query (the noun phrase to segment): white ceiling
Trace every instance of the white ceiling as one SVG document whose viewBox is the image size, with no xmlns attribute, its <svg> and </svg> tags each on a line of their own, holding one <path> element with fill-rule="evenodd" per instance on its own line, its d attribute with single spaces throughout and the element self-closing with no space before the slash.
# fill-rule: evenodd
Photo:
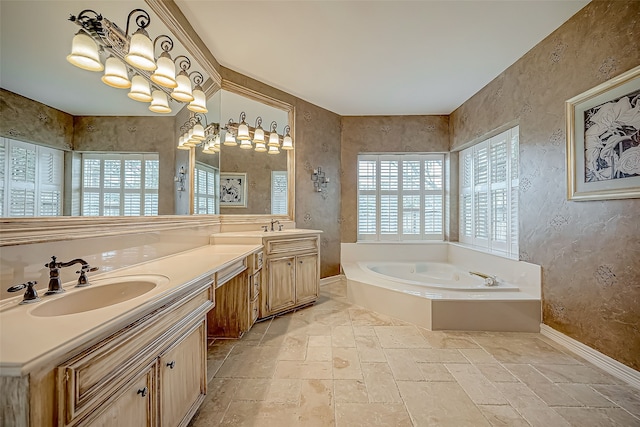
<svg viewBox="0 0 640 427">
<path fill-rule="evenodd" d="M 386 115 L 449 114 L 587 4 L 589 0 L 487 1 L 479 0 L 457 1 L 218 1 L 174 0 L 215 57 L 222 65 L 268 84 L 341 115 Z"/>
<path fill-rule="evenodd" d="M 174 0 L 218 61 L 223 65 L 341 115 L 372 115 L 449 114 L 584 6 L 589 0 L 491 1 L 227 1 Z M 169 33 L 143 0 L 117 1 L 0 0 L 0 86 L 74 115 L 150 115 L 147 105 L 130 100 L 124 90 L 109 88 L 100 81 L 100 74 L 77 69 L 66 61 L 74 33 L 80 28 L 67 19 L 86 8 L 94 9 L 124 29 L 128 12 L 140 6 L 153 16 L 149 31 L 151 37 Z M 175 113 L 183 104 L 171 103 Z M 178 45 L 172 53 L 185 50 Z"/>
</svg>

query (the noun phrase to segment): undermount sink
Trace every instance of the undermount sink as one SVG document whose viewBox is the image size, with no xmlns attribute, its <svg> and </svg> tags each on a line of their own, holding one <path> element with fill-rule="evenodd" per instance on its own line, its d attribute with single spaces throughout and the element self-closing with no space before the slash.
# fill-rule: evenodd
<svg viewBox="0 0 640 427">
<path fill-rule="evenodd" d="M 161 284 L 167 283 L 169 279 L 164 276 L 132 276 L 104 280 L 99 284 L 91 285 L 87 288 L 71 290 L 67 293 L 63 294 L 56 299 L 42 302 L 31 310 L 31 315 L 38 317 L 49 317 L 81 313 L 106 307 L 127 301 L 145 294 Z"/>
</svg>

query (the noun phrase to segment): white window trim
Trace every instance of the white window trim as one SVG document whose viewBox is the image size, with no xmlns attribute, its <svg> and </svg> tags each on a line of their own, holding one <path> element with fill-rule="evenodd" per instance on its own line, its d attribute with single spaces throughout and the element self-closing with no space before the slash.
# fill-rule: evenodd
<svg viewBox="0 0 640 427">
<path fill-rule="evenodd" d="M 0 199 L 2 216 L 8 217 L 11 210 L 11 189 L 29 190 L 33 191 L 33 215 L 28 216 L 57 216 L 63 214 L 64 185 L 64 151 L 35 144 L 1 137 L 2 143 L 0 149 L 4 150 L 3 163 L 3 175 L 0 184 Z M 19 147 L 34 152 L 35 160 L 33 181 L 23 182 L 12 180 L 12 147 Z M 45 213 L 42 198 L 44 193 L 58 193 L 56 213 Z M 46 156 L 50 156 L 52 171 L 51 182 L 45 182 L 43 158 Z M 12 216 L 19 217 L 24 215 Z"/>
<path fill-rule="evenodd" d="M 288 178 L 287 171 L 271 171 L 271 214 L 277 215 L 282 214 L 286 215 L 288 212 L 288 189 L 285 188 L 285 190 L 283 193 L 274 191 L 276 187 L 275 183 L 280 180 L 284 182 L 286 187 L 288 184 Z M 284 205 L 284 208 L 282 212 L 275 212 L 275 207 L 280 205 Z"/>
<path fill-rule="evenodd" d="M 196 214 L 219 214 L 219 175 L 220 177 L 219 169 L 201 162 L 196 162 L 194 173 L 194 210 Z M 208 184 L 213 190 L 212 194 L 206 193 L 199 193 L 199 177 L 198 170 L 206 171 L 208 181 L 213 180 L 213 183 L 209 182 Z M 199 198 L 207 199 L 207 212 L 199 212 Z M 209 206 L 213 208 L 209 210 Z"/>
<path fill-rule="evenodd" d="M 361 161 L 376 161 L 376 179 L 375 190 L 361 190 L 358 182 L 357 189 L 358 223 L 357 227 L 358 233 L 358 242 L 376 241 L 381 242 L 415 242 L 439 240 L 444 240 L 445 198 L 446 185 L 445 180 L 446 172 L 445 155 L 441 153 L 387 153 L 383 154 L 358 154 L 358 168 Z M 420 195 L 420 234 L 403 234 L 403 208 L 402 195 Z M 381 233 L 381 216 L 380 211 L 382 195 L 397 195 L 397 233 Z M 360 233 L 360 222 L 359 205 L 360 195 L 375 195 L 376 217 L 375 233 L 365 234 Z M 440 204 L 442 208 L 441 215 L 440 233 L 425 233 L 425 196 L 440 196 Z M 420 190 L 402 190 L 402 161 L 421 160 Z M 398 181 L 398 190 L 381 190 L 380 162 L 386 160 L 399 160 Z M 438 190 L 428 190 L 424 188 L 424 160 L 440 160 L 442 164 L 442 188 Z"/>
<path fill-rule="evenodd" d="M 518 168 L 519 156 L 518 152 L 519 140 L 519 127 L 516 126 L 486 140 L 480 142 L 459 152 L 459 242 L 473 247 L 480 250 L 518 260 L 518 195 L 519 185 Z M 492 190 L 506 189 L 506 207 L 507 211 L 506 241 L 498 241 L 493 237 L 494 219 L 492 215 Z M 506 180 L 499 182 L 491 182 L 493 166 L 491 156 L 491 146 L 506 139 Z M 477 237 L 476 222 L 476 203 L 479 195 L 485 195 L 487 202 L 487 237 Z M 479 185 L 474 183 L 474 176 L 476 169 L 477 153 L 484 148 L 487 153 L 487 182 Z M 470 224 L 466 224 L 464 220 L 465 211 L 464 198 L 471 199 Z M 469 159 L 471 163 L 470 185 L 465 185 L 465 158 Z M 516 155 L 514 159 L 514 149 Z"/>
<path fill-rule="evenodd" d="M 102 152 L 83 152 L 81 166 L 81 193 L 80 195 L 81 215 L 86 216 L 96 216 L 85 213 L 84 200 L 84 194 L 85 192 L 99 195 L 99 212 L 98 216 L 104 216 L 104 194 L 111 193 L 120 195 L 120 207 L 118 216 L 124 216 L 124 194 L 140 194 L 140 216 L 153 216 L 158 215 L 158 206 L 156 206 L 155 212 L 145 215 L 145 195 L 156 195 L 158 198 L 158 188 L 145 188 L 145 162 L 148 160 L 154 160 L 159 162 L 159 157 L 158 153 L 124 153 Z M 110 188 L 104 187 L 104 176 L 105 160 L 120 160 L 123 164 L 125 160 L 141 160 L 143 165 L 141 174 L 141 186 L 137 189 L 126 189 L 124 183 L 124 175 L 125 171 L 123 167 L 121 169 L 121 186 L 118 188 Z M 84 162 L 89 159 L 96 159 L 100 160 L 100 187 L 86 187 L 84 177 L 85 169 Z"/>
</svg>

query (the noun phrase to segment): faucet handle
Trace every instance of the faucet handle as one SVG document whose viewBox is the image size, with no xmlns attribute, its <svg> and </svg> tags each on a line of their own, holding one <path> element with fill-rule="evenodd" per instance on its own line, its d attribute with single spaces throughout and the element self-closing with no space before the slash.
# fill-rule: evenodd
<svg viewBox="0 0 640 427">
<path fill-rule="evenodd" d="M 92 267 L 88 264 L 83 264 L 80 270 L 75 272 L 79 274 L 81 274 L 80 275 L 77 282 L 76 287 L 82 287 L 89 286 L 90 284 L 86 275 L 87 272 L 93 272 L 98 270 L 100 268 L 96 267 Z"/>
<path fill-rule="evenodd" d="M 266 225 L 262 225 L 264 226 L 261 226 L 264 232 L 267 232 L 268 230 L 268 226 Z"/>
<path fill-rule="evenodd" d="M 40 299 L 38 296 L 36 289 L 34 289 L 34 285 L 36 285 L 38 281 L 28 281 L 28 283 L 12 286 L 6 290 L 9 292 L 16 292 L 26 288 L 26 290 L 24 294 L 23 299 L 19 304 L 24 304 L 33 303 L 39 301 Z"/>
</svg>

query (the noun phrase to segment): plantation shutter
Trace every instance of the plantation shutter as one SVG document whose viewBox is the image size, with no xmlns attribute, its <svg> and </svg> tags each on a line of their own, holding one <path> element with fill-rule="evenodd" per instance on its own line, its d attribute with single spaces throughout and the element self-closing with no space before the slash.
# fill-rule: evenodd
<svg viewBox="0 0 640 427">
<path fill-rule="evenodd" d="M 194 188 L 195 192 L 194 197 L 194 212 L 197 214 L 215 214 L 219 212 L 217 208 L 219 189 L 219 170 L 209 165 L 203 163 L 197 162 L 195 167 Z"/>
<path fill-rule="evenodd" d="M 288 214 L 288 182 L 287 171 L 272 171 L 271 182 L 271 213 L 275 215 L 280 214 Z"/>
</svg>

